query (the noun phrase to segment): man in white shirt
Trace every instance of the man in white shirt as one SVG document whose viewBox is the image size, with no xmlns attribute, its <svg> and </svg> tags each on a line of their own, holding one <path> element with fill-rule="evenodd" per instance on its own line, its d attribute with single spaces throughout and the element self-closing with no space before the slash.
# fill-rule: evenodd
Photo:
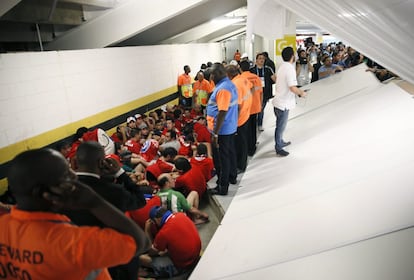
<svg viewBox="0 0 414 280">
<path fill-rule="evenodd" d="M 282 50 L 283 63 L 280 66 L 277 72 L 277 79 L 275 96 L 272 102 L 276 118 L 275 139 L 275 146 L 276 154 L 280 156 L 286 156 L 290 153 L 282 149 L 291 143 L 283 141 L 283 134 L 288 120 L 289 110 L 295 108 L 296 104 L 295 95 L 302 97 L 306 96 L 305 92 L 297 87 L 296 71 L 294 65 L 295 59 L 294 52 L 292 47 L 287 47 Z"/>
</svg>

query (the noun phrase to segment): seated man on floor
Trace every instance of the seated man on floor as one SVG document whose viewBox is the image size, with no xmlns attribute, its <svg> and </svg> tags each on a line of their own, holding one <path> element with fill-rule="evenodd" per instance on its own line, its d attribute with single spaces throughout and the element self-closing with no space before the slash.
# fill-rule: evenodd
<svg viewBox="0 0 414 280">
<path fill-rule="evenodd" d="M 146 222 L 145 231 L 148 237 L 152 241 L 152 246 L 147 254 L 141 255 L 140 260 L 141 265 L 153 269 L 156 277 L 172 277 L 180 274 L 194 267 L 199 258 L 201 249 L 201 240 L 199 235 L 197 229 L 189 218 L 183 213 L 173 213 L 164 207 L 154 206 L 150 212 L 150 219 Z M 154 237 L 151 232 L 151 228 L 155 226 L 158 229 Z"/>
<path fill-rule="evenodd" d="M 175 189 L 181 192 L 185 195 L 189 195 L 190 193 L 194 191 L 198 193 L 197 201 L 203 196 L 207 188 L 206 179 L 202 170 L 196 166 L 193 167 L 190 163 L 187 158 L 183 157 L 178 157 L 174 162 L 176 171 L 178 171 L 179 175 L 176 179 L 175 184 Z M 198 208 L 198 204 L 193 206 L 196 206 L 194 207 Z"/>
<path fill-rule="evenodd" d="M 175 185 L 174 179 L 173 179 L 171 174 L 165 173 L 158 177 L 158 183 L 160 190 L 157 194 L 161 199 L 162 206 L 166 208 L 174 213 L 179 212 L 186 212 L 192 216 L 195 223 L 198 224 L 208 221 L 208 214 L 199 210 L 195 206 L 199 204 L 199 197 L 197 192 L 193 191 L 188 194 L 186 199 L 183 194 L 173 189 Z"/>
<path fill-rule="evenodd" d="M 208 150 L 206 145 L 202 143 L 199 143 L 196 149 L 196 155 L 190 159 L 190 163 L 192 167 L 200 169 L 202 171 L 207 183 L 215 174 L 214 163 L 212 158 L 208 156 Z"/>
</svg>

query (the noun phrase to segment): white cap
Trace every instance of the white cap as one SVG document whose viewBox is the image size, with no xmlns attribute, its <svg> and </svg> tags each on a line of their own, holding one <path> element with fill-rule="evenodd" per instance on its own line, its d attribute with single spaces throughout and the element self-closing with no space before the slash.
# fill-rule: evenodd
<svg viewBox="0 0 414 280">
<path fill-rule="evenodd" d="M 238 64 L 236 60 L 231 60 L 229 64 L 231 65 L 238 66 Z"/>
<path fill-rule="evenodd" d="M 242 58 L 248 58 L 248 57 L 247 53 L 243 53 L 241 57 Z"/>
<path fill-rule="evenodd" d="M 137 120 L 133 117 L 128 117 L 127 119 L 127 123 L 131 122 L 132 121 L 136 122 L 135 121 Z"/>
</svg>

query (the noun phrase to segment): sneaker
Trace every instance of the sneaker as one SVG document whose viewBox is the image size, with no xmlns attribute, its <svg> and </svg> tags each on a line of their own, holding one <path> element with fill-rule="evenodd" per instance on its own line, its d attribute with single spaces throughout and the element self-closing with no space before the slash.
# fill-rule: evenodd
<svg viewBox="0 0 414 280">
<path fill-rule="evenodd" d="M 258 129 L 258 130 L 262 132 L 263 130 L 264 132 L 264 130 L 263 126 L 259 126 Z"/>
<path fill-rule="evenodd" d="M 277 155 L 283 157 L 290 155 L 288 154 L 290 153 L 282 149 L 278 151 L 276 151 L 276 153 Z"/>
<path fill-rule="evenodd" d="M 292 143 L 289 141 L 287 142 L 283 142 L 282 147 L 282 148 L 290 145 Z"/>
</svg>

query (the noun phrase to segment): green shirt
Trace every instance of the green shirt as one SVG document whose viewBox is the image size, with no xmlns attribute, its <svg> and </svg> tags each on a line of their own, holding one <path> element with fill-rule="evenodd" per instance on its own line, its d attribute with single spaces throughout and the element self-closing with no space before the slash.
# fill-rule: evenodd
<svg viewBox="0 0 414 280">
<path fill-rule="evenodd" d="M 172 189 L 167 189 L 169 190 L 161 190 L 156 194 L 160 197 L 162 206 L 166 208 L 174 213 L 179 212 L 184 212 L 189 211 L 191 207 L 182 193 L 179 192 Z"/>
</svg>

